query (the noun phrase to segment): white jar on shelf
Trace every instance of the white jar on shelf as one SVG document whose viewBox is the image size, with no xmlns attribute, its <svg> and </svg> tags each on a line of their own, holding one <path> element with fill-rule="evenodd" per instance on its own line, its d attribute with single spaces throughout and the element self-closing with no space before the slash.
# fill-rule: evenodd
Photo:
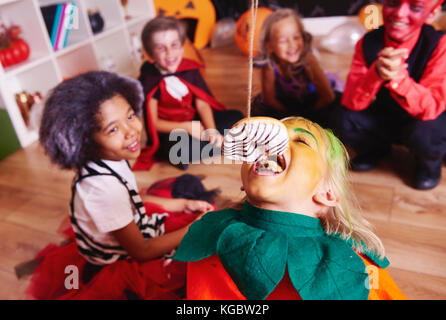
<svg viewBox="0 0 446 320">
<path fill-rule="evenodd" d="M 140 40 L 140 36 L 134 32 L 131 33 L 132 54 L 135 63 L 140 64 L 143 60 L 144 59 L 142 45 Z"/>
<path fill-rule="evenodd" d="M 117 70 L 117 66 L 114 60 L 111 56 L 108 56 L 101 58 L 100 64 L 102 70 L 112 72 L 116 72 Z"/>
</svg>

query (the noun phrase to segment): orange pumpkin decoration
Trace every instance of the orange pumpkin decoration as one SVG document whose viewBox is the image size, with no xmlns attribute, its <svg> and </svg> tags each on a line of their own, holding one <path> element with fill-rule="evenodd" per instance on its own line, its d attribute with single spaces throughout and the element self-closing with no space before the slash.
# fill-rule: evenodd
<svg viewBox="0 0 446 320">
<path fill-rule="evenodd" d="M 358 18 L 360 22 L 365 28 L 368 31 L 375 29 L 383 25 L 382 6 L 380 3 L 369 3 L 361 8 L 358 14 Z"/>
<path fill-rule="evenodd" d="M 184 52 L 183 57 L 197 62 L 203 66 L 200 68 L 200 72 L 204 78 L 204 71 L 205 63 L 200 53 L 194 45 L 189 39 L 186 39 L 184 45 Z"/>
<path fill-rule="evenodd" d="M 191 40 L 197 49 L 202 49 L 208 44 L 211 38 L 213 29 L 216 22 L 216 14 L 214 6 L 210 0 L 154 0 L 154 5 L 158 15 L 167 16 L 172 16 L 180 20 L 184 20 L 186 21 L 191 20 L 195 26 L 195 31 Z"/>
<path fill-rule="evenodd" d="M 245 55 L 249 55 L 251 34 L 252 23 L 251 18 L 251 10 L 248 10 L 242 14 L 236 22 L 235 33 L 234 35 L 236 44 Z M 265 7 L 258 7 L 257 14 L 254 29 L 254 33 L 253 56 L 257 55 L 259 52 L 258 45 L 258 41 L 261 28 L 263 23 L 267 16 L 274 11 L 270 9 Z"/>
</svg>

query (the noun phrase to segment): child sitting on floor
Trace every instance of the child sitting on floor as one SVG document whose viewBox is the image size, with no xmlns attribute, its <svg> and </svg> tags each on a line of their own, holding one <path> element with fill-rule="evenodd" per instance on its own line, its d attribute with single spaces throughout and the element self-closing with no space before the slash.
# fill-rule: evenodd
<svg viewBox="0 0 446 320">
<path fill-rule="evenodd" d="M 40 141 L 51 161 L 64 169 L 73 169 L 77 171 L 72 187 L 70 220 L 76 241 L 52 250 L 41 256 L 42 260 L 31 281 L 30 293 L 36 299 L 120 299 L 134 297 L 149 299 L 175 299 L 181 297 L 181 290 L 184 285 L 184 267 L 175 263 L 167 263 L 162 257 L 175 249 L 188 229 L 188 224 L 200 217 L 196 213 L 203 213 L 212 210 L 213 206 L 206 201 L 179 199 L 167 199 L 146 195 L 140 198 L 136 181 L 127 161 L 136 159 L 140 153 L 140 140 L 143 127 L 139 119 L 143 100 L 142 88 L 138 81 L 107 72 L 90 72 L 62 82 L 52 91 L 45 105 L 40 130 Z M 170 218 L 166 211 L 180 211 L 191 213 L 187 223 L 169 233 L 165 233 L 165 220 Z M 79 272 L 79 287 L 71 290 L 64 285 L 66 266 L 75 266 Z M 164 211 L 146 216 L 143 200 L 160 204 Z"/>
<path fill-rule="evenodd" d="M 183 57 L 184 50 L 183 45 L 186 38 L 185 32 L 179 21 L 172 17 L 157 17 L 147 23 L 142 32 L 141 38 L 145 52 L 154 63 L 145 62 L 141 68 L 139 79 L 143 85 L 146 101 L 145 111 L 147 131 L 152 145 L 144 149 L 133 169 L 149 169 L 152 163 L 151 158 L 157 151 L 157 156 L 167 160 L 185 170 L 189 163 L 213 155 L 221 146 L 225 129 L 229 129 L 232 125 L 243 117 L 240 111 L 234 110 L 225 110 L 224 106 L 213 97 L 199 71 L 201 65 L 196 62 Z M 210 142 L 216 149 L 202 155 L 202 151 Z M 169 139 L 171 131 L 181 129 L 174 140 Z M 187 141 L 178 151 L 174 147 L 178 142 L 178 137 L 180 142 Z M 199 146 L 198 151 L 191 147 L 195 144 Z"/>
<path fill-rule="evenodd" d="M 273 135 L 265 129 L 275 120 L 275 128 L 283 127 L 282 132 L 274 130 L 274 139 L 279 136 L 278 143 L 264 150 L 277 150 L 281 146 L 285 146 L 283 154 L 263 157 L 254 162 L 244 162 L 241 169 L 242 188 L 246 193 L 246 201 L 241 208 L 231 208 L 206 214 L 200 220 L 193 223 L 176 252 L 174 259 L 188 261 L 187 280 L 187 299 L 406 299 L 385 270 L 389 263 L 385 256 L 382 241 L 372 232 L 370 224 L 361 216 L 348 182 L 348 155 L 342 144 L 331 132 L 303 118 L 293 117 L 279 121 L 264 117 L 255 117 L 241 122 L 225 136 L 224 149 L 246 156 L 241 145 L 227 145 L 228 137 L 235 137 L 255 155 L 251 147 Z M 244 127 L 248 122 L 255 138 L 251 140 L 243 136 Z"/>
<path fill-rule="evenodd" d="M 324 126 L 328 125 L 330 112 L 336 96 L 328 79 L 311 50 L 312 35 L 305 31 L 302 21 L 293 9 L 279 9 L 268 16 L 263 23 L 260 35 L 259 46 L 261 53 L 259 59 L 263 58 L 265 62 L 261 72 L 262 86 L 261 96 L 255 97 L 251 111 L 253 116 L 268 116 L 280 119 L 289 116 L 303 116 Z"/>
<path fill-rule="evenodd" d="M 384 0 L 382 9 L 384 26 L 367 33 L 357 42 L 342 101 L 342 106 L 338 106 L 333 113 L 333 127 L 346 145 L 350 145 L 356 153 L 350 164 L 353 171 L 363 172 L 372 170 L 391 152 L 393 144 L 405 145 L 415 160 L 411 184 L 415 189 L 424 190 L 435 188 L 441 182 L 442 162 L 446 152 L 446 73 L 446 33 L 436 30 L 429 24 L 441 9 L 442 0 Z"/>
</svg>

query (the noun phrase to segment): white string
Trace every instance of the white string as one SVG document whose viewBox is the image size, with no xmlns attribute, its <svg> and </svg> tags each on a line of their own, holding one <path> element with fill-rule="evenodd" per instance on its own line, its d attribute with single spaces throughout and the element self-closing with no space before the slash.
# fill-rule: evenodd
<svg viewBox="0 0 446 320">
<path fill-rule="evenodd" d="M 258 5 L 258 0 L 251 0 L 251 28 L 250 37 L 249 60 L 249 72 L 248 85 L 247 108 L 247 112 L 248 124 L 250 119 L 251 111 L 252 90 L 253 66 L 253 59 L 254 37 L 257 13 Z"/>
</svg>

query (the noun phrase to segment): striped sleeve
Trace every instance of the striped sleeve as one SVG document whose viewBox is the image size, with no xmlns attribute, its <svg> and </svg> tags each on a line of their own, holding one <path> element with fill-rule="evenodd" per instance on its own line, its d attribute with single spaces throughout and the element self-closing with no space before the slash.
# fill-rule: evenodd
<svg viewBox="0 0 446 320">
<path fill-rule="evenodd" d="M 125 186 L 114 177 L 101 175 L 102 176 L 94 176 L 83 180 L 78 187 L 77 191 L 83 205 L 99 231 L 105 233 L 117 230 L 126 226 L 133 221 L 133 213 L 132 204 L 129 200 L 129 194 Z M 84 191 L 88 189 L 88 193 Z"/>
</svg>

